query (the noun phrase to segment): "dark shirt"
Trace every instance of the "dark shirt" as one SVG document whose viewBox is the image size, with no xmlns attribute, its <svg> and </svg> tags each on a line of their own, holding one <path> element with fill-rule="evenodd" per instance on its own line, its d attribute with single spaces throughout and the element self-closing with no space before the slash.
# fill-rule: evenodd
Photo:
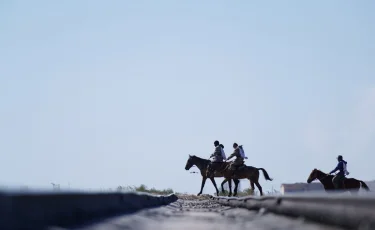
<svg viewBox="0 0 375 230">
<path fill-rule="evenodd" d="M 347 162 L 343 160 L 342 160 L 340 161 L 339 161 L 335 169 L 333 169 L 330 173 L 330 174 L 335 172 L 339 170 L 339 173 L 337 174 L 344 174 L 342 175 L 346 174 L 344 172 L 344 163 L 346 166 Z"/>
</svg>

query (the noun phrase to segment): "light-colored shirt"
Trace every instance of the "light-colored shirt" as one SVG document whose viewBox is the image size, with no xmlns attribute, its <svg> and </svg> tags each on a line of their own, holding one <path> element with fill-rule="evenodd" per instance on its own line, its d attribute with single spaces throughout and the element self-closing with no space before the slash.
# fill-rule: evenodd
<svg viewBox="0 0 375 230">
<path fill-rule="evenodd" d="M 226 156 L 224 151 L 222 147 L 221 150 L 221 151 L 223 159 L 226 160 Z"/>
<path fill-rule="evenodd" d="M 246 158 L 244 151 L 240 148 L 238 146 L 241 156 L 243 157 L 241 158 Z"/>
</svg>

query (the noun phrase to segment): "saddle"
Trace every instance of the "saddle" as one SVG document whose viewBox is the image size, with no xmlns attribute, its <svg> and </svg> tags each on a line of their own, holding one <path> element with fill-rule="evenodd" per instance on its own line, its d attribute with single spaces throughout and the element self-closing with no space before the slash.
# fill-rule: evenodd
<svg viewBox="0 0 375 230">
<path fill-rule="evenodd" d="M 244 163 L 243 165 L 238 166 L 237 170 L 242 170 L 246 168 L 247 167 Z"/>
</svg>

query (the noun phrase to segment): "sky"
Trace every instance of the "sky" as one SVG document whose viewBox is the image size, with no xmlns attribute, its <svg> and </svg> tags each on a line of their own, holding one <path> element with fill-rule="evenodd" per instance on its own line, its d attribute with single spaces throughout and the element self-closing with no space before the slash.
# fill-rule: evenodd
<svg viewBox="0 0 375 230">
<path fill-rule="evenodd" d="M 16 1 L 0 1 L 0 185 L 50 188 L 52 182 L 64 187 L 94 189 L 143 184 L 161 189 L 170 187 L 179 192 L 198 193 L 202 178 L 183 169 L 190 153 L 207 159 L 213 151 L 213 141 L 218 140 L 224 144 L 227 157 L 233 151 L 232 142 L 242 144 L 248 159 L 246 165 L 265 168 L 274 180 L 270 182 L 260 175 L 260 182 L 264 189 L 279 188 L 281 183 L 305 182 L 314 167 L 328 172 L 336 166 L 338 153 L 348 161 L 350 176 L 363 180 L 375 179 L 373 165 L 375 154 L 375 2 L 370 0 L 358 1 L 341 0 L 325 1 L 227 1 L 221 0 L 161 1 L 104 1 L 92 0 L 72 1 Z M 205 194 L 214 192 L 211 182 L 206 182 Z M 241 184 L 242 189 L 248 187 L 249 183 L 244 180 Z M 223 178 L 216 178 L 218 184 Z"/>
</svg>

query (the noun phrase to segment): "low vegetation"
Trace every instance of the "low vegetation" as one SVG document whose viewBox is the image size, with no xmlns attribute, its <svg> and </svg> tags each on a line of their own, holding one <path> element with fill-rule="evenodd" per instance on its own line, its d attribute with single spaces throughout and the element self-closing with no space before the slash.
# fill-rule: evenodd
<svg viewBox="0 0 375 230">
<path fill-rule="evenodd" d="M 154 188 L 147 188 L 147 186 L 142 184 L 143 185 L 137 186 L 128 186 L 122 187 L 124 186 L 119 186 L 117 189 L 117 191 L 126 192 L 143 192 L 152 194 L 163 195 L 167 195 L 175 192 L 170 188 L 161 190 Z"/>
<path fill-rule="evenodd" d="M 254 191 L 250 189 L 245 189 L 243 190 L 238 192 L 237 196 L 240 197 L 246 196 L 257 195 L 257 191 Z M 219 195 L 222 196 L 227 196 L 229 194 L 229 190 L 224 190 L 224 193 L 222 192 L 221 191 Z M 232 192 L 233 194 L 233 190 L 232 188 Z"/>
<path fill-rule="evenodd" d="M 250 196 L 254 195 L 257 196 L 259 195 L 259 193 L 258 191 L 254 191 L 248 188 L 238 192 L 237 196 L 239 197 Z M 276 190 L 272 191 L 273 192 L 269 191 L 263 193 L 266 195 L 274 195 L 281 194 Z M 225 190 L 225 192 L 224 193 L 220 192 L 219 196 L 224 196 L 228 195 L 229 191 Z M 233 194 L 233 189 L 232 192 Z"/>
<path fill-rule="evenodd" d="M 238 187 L 238 192 L 237 196 L 240 197 L 246 196 L 250 196 L 255 195 L 253 196 L 258 196 L 260 195 L 258 190 L 257 187 L 255 191 L 250 189 L 250 188 L 241 189 L 242 186 L 241 181 Z M 264 195 L 275 195 L 280 194 L 280 192 L 274 189 L 271 191 L 265 191 L 263 190 Z M 225 184 L 224 187 L 224 193 L 220 192 L 219 196 L 227 196 L 229 193 L 229 188 L 228 184 Z M 234 186 L 232 186 L 232 194 L 234 191 Z"/>
</svg>

